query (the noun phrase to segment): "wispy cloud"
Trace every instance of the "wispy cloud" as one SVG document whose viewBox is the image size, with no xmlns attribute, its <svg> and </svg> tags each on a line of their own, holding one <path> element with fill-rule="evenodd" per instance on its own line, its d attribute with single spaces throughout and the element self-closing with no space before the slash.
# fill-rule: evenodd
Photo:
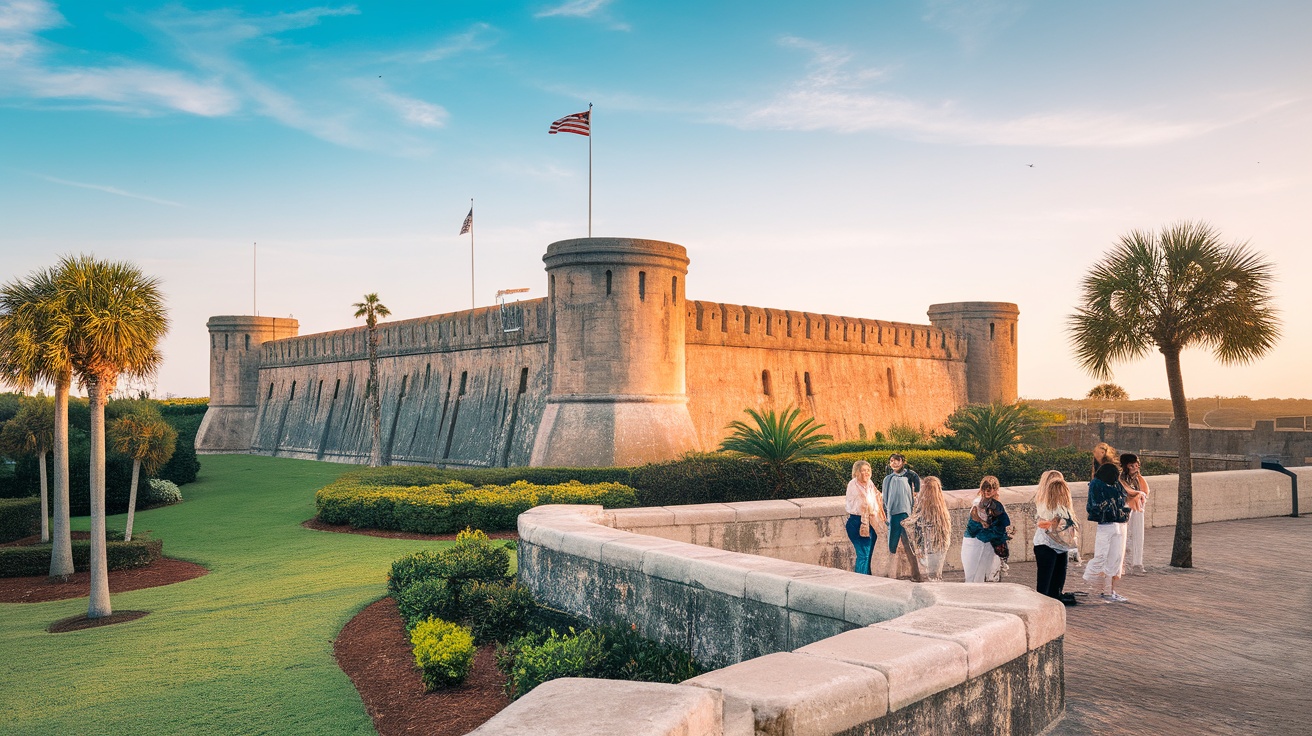
<svg viewBox="0 0 1312 736">
<path fill-rule="evenodd" d="M 408 123 L 421 127 L 432 128 L 439 128 L 444 126 L 449 116 L 448 112 L 441 106 L 415 98 L 388 92 L 380 94 L 380 98 L 398 112 L 402 119 Z"/>
<path fill-rule="evenodd" d="M 173 201 L 128 191 L 112 186 L 73 181 L 41 174 L 30 174 L 47 182 L 73 187 L 98 191 L 120 196 L 172 207 L 186 207 L 186 205 Z"/>
<path fill-rule="evenodd" d="M 852 69 L 852 55 L 845 50 L 786 36 L 780 44 L 812 53 L 808 74 L 764 102 L 740 104 L 715 117 L 715 121 L 747 129 L 845 132 L 882 132 L 914 140 L 955 144 L 1060 147 L 1123 147 L 1153 145 L 1193 138 L 1269 112 L 1288 103 L 1278 100 L 1259 107 L 1256 112 L 1191 120 L 1171 120 L 1124 113 L 1089 110 L 1038 111 L 1009 117 L 999 117 L 976 113 L 953 100 L 925 101 L 873 89 L 872 83 L 886 80 L 887 69 Z"/>
<path fill-rule="evenodd" d="M 974 51 L 1018 20 L 1027 10 L 1029 3 L 1018 0 L 923 0 L 924 12 L 922 19 L 927 23 L 957 38 L 967 52 Z"/>
<path fill-rule="evenodd" d="M 533 16 L 538 18 L 557 17 L 590 18 L 601 20 L 607 23 L 610 29 L 626 31 L 631 29 L 627 23 L 615 21 L 609 15 L 608 8 L 612 0 L 567 0 L 562 4 L 541 10 Z"/>
<path fill-rule="evenodd" d="M 418 51 L 404 52 L 386 57 L 390 61 L 409 63 L 426 63 L 444 60 L 468 53 L 486 50 L 495 43 L 496 29 L 489 24 L 480 22 L 472 25 L 466 31 L 444 37 L 431 47 Z"/>
</svg>

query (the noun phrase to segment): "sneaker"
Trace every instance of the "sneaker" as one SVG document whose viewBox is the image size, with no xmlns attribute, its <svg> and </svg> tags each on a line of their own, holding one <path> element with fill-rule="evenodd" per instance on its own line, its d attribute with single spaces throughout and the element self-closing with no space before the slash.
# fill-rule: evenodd
<svg viewBox="0 0 1312 736">
<path fill-rule="evenodd" d="M 1144 576 L 1146 573 L 1145 569 L 1143 565 L 1134 565 L 1130 571 L 1130 575 L 1135 576 Z"/>
<path fill-rule="evenodd" d="M 1100 596 L 1104 601 L 1120 603 L 1128 602 L 1128 598 L 1115 592 L 1105 593 Z"/>
</svg>

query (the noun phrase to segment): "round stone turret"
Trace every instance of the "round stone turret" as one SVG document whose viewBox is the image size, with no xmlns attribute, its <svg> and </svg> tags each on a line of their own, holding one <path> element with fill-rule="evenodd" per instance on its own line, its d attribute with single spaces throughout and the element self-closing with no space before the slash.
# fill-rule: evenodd
<svg viewBox="0 0 1312 736">
<path fill-rule="evenodd" d="M 1017 326 L 1019 310 L 1016 304 L 999 302 L 961 302 L 931 305 L 928 310 L 928 317 L 934 326 L 954 333 L 966 339 L 967 401 L 972 404 L 997 402 L 1012 403 L 1018 399 L 1018 377 Z"/>
<path fill-rule="evenodd" d="M 214 316 L 206 323 L 210 333 L 210 399 L 208 409 L 196 436 L 196 449 L 198 453 L 250 452 L 257 404 L 261 346 L 264 342 L 298 335 L 299 324 L 296 319 L 252 316 Z"/>
<path fill-rule="evenodd" d="M 552 243 L 543 259 L 548 273 L 550 390 L 532 454 L 532 465 L 594 466 L 629 465 L 668 459 L 699 446 L 687 407 L 684 284 L 689 261 L 684 247 L 668 242 L 622 238 L 585 238 Z"/>
</svg>

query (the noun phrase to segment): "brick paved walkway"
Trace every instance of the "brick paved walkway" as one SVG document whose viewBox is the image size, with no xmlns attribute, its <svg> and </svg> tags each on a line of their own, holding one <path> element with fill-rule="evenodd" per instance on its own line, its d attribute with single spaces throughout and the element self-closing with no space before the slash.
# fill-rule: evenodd
<svg viewBox="0 0 1312 736">
<path fill-rule="evenodd" d="M 1065 642 L 1066 716 L 1048 732 L 1052 736 L 1084 734 L 1273 734 L 1312 734 L 1312 558 L 1312 517 L 1274 518 L 1201 524 L 1195 527 L 1194 570 L 1179 570 L 1168 566 L 1173 528 L 1148 529 L 1145 556 L 1147 575 L 1123 579 L 1117 589 L 1131 600 L 1125 604 L 1092 604 L 1069 608 Z M 1012 565 L 1007 582 L 1033 583 L 1033 563 Z M 1071 568 L 1066 590 L 1083 590 L 1082 568 Z"/>
</svg>

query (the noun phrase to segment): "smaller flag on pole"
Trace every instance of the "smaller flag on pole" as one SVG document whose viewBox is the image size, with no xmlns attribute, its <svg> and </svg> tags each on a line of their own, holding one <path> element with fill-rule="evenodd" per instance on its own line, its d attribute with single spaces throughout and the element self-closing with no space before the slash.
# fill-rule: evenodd
<svg viewBox="0 0 1312 736">
<path fill-rule="evenodd" d="M 552 123 L 549 130 L 549 134 L 566 133 L 572 133 L 584 136 L 590 136 L 590 110 L 582 112 L 568 115 Z"/>
<path fill-rule="evenodd" d="M 469 233 L 472 228 L 472 218 L 473 216 L 472 205 L 471 208 L 466 218 L 465 218 L 461 229 L 459 235 L 463 235 Z"/>
</svg>

